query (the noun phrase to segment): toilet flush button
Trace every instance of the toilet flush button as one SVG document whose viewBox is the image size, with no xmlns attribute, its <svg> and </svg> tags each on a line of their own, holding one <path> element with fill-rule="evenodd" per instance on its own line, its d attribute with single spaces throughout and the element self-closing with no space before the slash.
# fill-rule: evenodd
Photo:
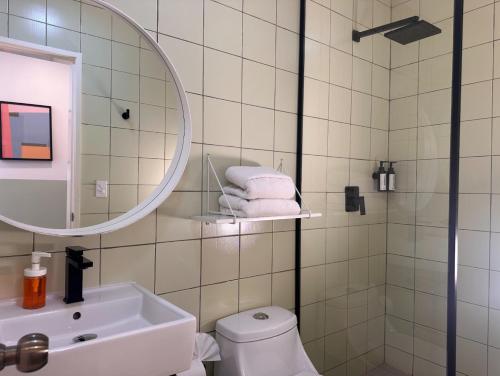
<svg viewBox="0 0 500 376">
<path fill-rule="evenodd" d="M 257 320 L 268 320 L 269 318 L 269 317 L 266 313 L 260 312 L 253 314 L 253 318 Z"/>
</svg>

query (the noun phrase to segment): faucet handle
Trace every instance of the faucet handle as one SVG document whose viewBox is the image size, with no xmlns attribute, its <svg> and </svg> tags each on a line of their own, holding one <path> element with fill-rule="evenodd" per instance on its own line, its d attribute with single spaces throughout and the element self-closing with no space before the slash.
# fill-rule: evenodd
<svg viewBox="0 0 500 376">
<path fill-rule="evenodd" d="M 83 252 L 88 250 L 86 248 L 78 246 L 69 246 L 71 247 L 66 247 L 66 254 L 69 256 L 83 256 Z"/>
<path fill-rule="evenodd" d="M 82 261 L 81 266 L 82 269 L 87 269 L 93 267 L 93 261 L 90 260 L 84 257 L 82 257 Z"/>
</svg>

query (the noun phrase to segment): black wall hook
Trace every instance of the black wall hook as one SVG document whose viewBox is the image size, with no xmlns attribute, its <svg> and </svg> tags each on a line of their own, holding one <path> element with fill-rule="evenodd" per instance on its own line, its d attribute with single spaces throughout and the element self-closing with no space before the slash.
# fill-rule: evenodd
<svg viewBox="0 0 500 376">
<path fill-rule="evenodd" d="M 130 109 L 126 109 L 126 111 L 122 113 L 122 117 L 125 121 L 126 120 L 130 119 Z"/>
</svg>

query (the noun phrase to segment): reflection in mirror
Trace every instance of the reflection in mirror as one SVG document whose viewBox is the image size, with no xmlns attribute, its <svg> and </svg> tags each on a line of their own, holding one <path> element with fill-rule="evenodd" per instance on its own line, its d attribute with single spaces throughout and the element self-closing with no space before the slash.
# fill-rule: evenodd
<svg viewBox="0 0 500 376">
<path fill-rule="evenodd" d="M 163 59 L 140 31 L 119 15 L 93 2 L 48 1 L 46 23 L 39 25 L 42 31 L 22 34 L 12 27 L 8 38 L 0 40 L 0 101 L 51 107 L 51 124 L 52 160 L 33 160 L 32 155 L 48 155 L 49 137 L 40 133 L 46 120 L 31 107 L 8 104 L 1 104 L 1 132 L 2 158 L 0 162 L 0 215 L 33 226 L 56 229 L 78 228 L 104 223 L 133 209 L 153 194 L 168 172 L 178 146 L 178 135 L 185 125 L 179 92 L 172 76 Z M 13 39 L 20 39 L 25 42 L 16 43 Z"/>
</svg>

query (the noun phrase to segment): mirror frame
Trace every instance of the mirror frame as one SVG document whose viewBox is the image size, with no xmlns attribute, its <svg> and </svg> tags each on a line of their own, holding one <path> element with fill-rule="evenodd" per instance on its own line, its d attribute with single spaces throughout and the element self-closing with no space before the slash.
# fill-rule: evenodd
<svg viewBox="0 0 500 376">
<path fill-rule="evenodd" d="M 119 9 L 103 0 L 93 0 L 94 2 L 121 17 L 125 20 L 151 44 L 170 71 L 179 95 L 184 122 L 184 126 L 180 128 L 175 154 L 171 164 L 162 181 L 150 196 L 136 207 L 114 219 L 94 226 L 71 229 L 53 229 L 30 225 L 13 220 L 0 214 L 0 221 L 21 229 L 38 234 L 62 237 L 67 236 L 84 236 L 108 233 L 127 227 L 147 216 L 159 207 L 171 194 L 181 179 L 187 165 L 190 153 L 192 136 L 192 123 L 187 96 L 176 69 L 166 54 L 153 37 L 141 26 L 135 20 Z"/>
</svg>

